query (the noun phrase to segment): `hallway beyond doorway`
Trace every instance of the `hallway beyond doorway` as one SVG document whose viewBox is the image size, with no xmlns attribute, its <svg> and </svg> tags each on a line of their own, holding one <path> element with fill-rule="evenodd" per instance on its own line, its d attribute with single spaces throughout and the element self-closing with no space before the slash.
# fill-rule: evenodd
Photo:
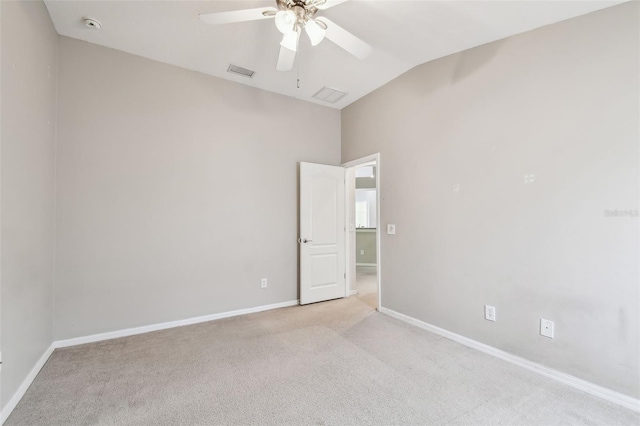
<svg viewBox="0 0 640 426">
<path fill-rule="evenodd" d="M 357 296 L 368 305 L 375 309 L 377 308 L 377 283 L 376 266 L 356 266 L 356 286 Z"/>
</svg>

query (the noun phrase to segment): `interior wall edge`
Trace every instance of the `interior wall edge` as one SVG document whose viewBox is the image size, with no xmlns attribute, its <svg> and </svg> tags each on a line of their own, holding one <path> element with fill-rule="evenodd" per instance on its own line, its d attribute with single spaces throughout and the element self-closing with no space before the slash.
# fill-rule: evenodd
<svg viewBox="0 0 640 426">
<path fill-rule="evenodd" d="M 74 338 L 59 340 L 54 341 L 56 348 L 61 348 L 96 342 L 146 333 L 200 323 L 254 313 L 294 306 L 299 305 L 299 300 L 292 300 L 283 302 L 230 311 L 173 321 L 166 322 L 144 326 L 124 329 Z"/>
<path fill-rule="evenodd" d="M 53 342 L 45 351 L 35 364 L 11 398 L 1 412 L 0 424 L 4 424 L 27 391 L 56 348 L 56 342 Z"/>
<path fill-rule="evenodd" d="M 54 174 L 57 107 L 58 37 L 44 3 L 40 1 L 25 2 L 1 2 L 2 56 L 2 126 L 1 191 L 2 214 L 0 222 L 2 251 L 0 263 L 1 275 L 1 315 L 2 377 L 0 405 L 3 418 L 7 417 L 15 394 L 21 391 L 34 373 L 34 368 L 46 361 L 41 355 L 47 352 L 53 341 L 53 289 L 54 205 L 55 201 Z"/>
<path fill-rule="evenodd" d="M 406 315 L 385 307 L 380 307 L 379 312 L 461 344 L 533 372 L 592 395 L 640 413 L 640 400 L 613 390 L 556 370 L 485 344 Z"/>
</svg>

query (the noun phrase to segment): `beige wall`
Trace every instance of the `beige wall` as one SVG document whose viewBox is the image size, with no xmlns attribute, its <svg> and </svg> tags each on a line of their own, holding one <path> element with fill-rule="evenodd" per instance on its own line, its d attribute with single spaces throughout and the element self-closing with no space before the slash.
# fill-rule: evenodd
<svg viewBox="0 0 640 426">
<path fill-rule="evenodd" d="M 356 264 L 376 264 L 377 261 L 376 256 L 376 230 L 372 229 L 356 229 Z"/>
<path fill-rule="evenodd" d="M 358 177 L 354 179 L 356 183 L 356 188 L 375 188 L 376 183 L 376 179 L 374 178 Z"/>
<path fill-rule="evenodd" d="M 52 342 L 53 302 L 54 186 L 55 164 L 57 36 L 43 2 L 3 2 L 1 6 L 1 118 L 1 224 L 2 248 L 0 262 L 0 312 L 2 361 L 1 406 L 5 407 L 27 375 Z"/>
<path fill-rule="evenodd" d="M 637 398 L 640 394 L 639 309 L 639 219 L 635 217 L 605 217 L 605 210 L 639 209 L 639 87 L 638 2 L 618 6 L 470 50 L 419 66 L 342 111 L 342 162 L 376 152 L 381 152 L 381 223 L 396 223 L 397 235 L 382 234 L 382 306 Z M 539 336 L 540 317 L 555 320 L 555 340 Z M 497 323 L 483 320 L 483 304 L 497 307 Z M 533 183 L 524 183 L 524 175 L 534 175 Z"/>
<path fill-rule="evenodd" d="M 56 304 L 55 339 L 63 339 L 297 299 L 297 182 L 298 161 L 340 164 L 340 112 L 61 36 L 60 55 L 58 163 Z M 260 279 L 266 277 L 269 281 L 268 289 L 260 289 Z"/>
</svg>

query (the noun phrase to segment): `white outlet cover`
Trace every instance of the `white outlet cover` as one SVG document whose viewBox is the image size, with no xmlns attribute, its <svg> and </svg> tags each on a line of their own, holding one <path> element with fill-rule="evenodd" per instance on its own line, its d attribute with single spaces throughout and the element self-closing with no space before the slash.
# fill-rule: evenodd
<svg viewBox="0 0 640 426">
<path fill-rule="evenodd" d="M 267 288 L 267 280 L 268 279 L 265 278 L 261 279 L 261 288 Z"/>
<path fill-rule="evenodd" d="M 387 234 L 391 235 L 395 235 L 396 231 L 396 225 L 394 224 L 387 224 Z"/>
<path fill-rule="evenodd" d="M 496 310 L 494 306 L 486 305 L 485 306 L 485 319 L 491 321 L 496 321 Z"/>
<path fill-rule="evenodd" d="M 540 334 L 543 336 L 550 338 L 554 338 L 554 323 L 553 321 L 541 318 L 540 323 Z"/>
</svg>

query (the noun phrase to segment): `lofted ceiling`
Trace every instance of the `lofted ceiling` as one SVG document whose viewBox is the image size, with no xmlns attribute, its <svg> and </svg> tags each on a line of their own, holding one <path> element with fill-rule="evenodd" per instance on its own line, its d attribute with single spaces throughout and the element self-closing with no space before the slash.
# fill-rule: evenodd
<svg viewBox="0 0 640 426">
<path fill-rule="evenodd" d="M 371 45 L 374 52 L 364 60 L 357 59 L 326 39 L 313 48 L 306 37 L 301 37 L 297 60 L 292 71 L 282 72 L 276 70 L 281 35 L 276 28 L 272 19 L 212 26 L 200 22 L 198 15 L 202 13 L 275 6 L 275 0 L 188 1 L 44 0 L 58 34 L 116 49 L 151 59 L 311 102 L 341 109 L 417 65 L 477 46 L 624 2 L 580 0 L 489 1 L 423 0 L 404 1 L 352 0 L 320 12 L 317 16 L 325 16 Z M 334 105 L 312 98 L 315 93 L 326 86 L 348 93 Z M 226 72 L 230 64 L 254 70 L 256 74 L 251 79 Z M 101 22 L 102 30 L 92 30 L 83 25 L 83 18 L 94 18 Z"/>
</svg>

